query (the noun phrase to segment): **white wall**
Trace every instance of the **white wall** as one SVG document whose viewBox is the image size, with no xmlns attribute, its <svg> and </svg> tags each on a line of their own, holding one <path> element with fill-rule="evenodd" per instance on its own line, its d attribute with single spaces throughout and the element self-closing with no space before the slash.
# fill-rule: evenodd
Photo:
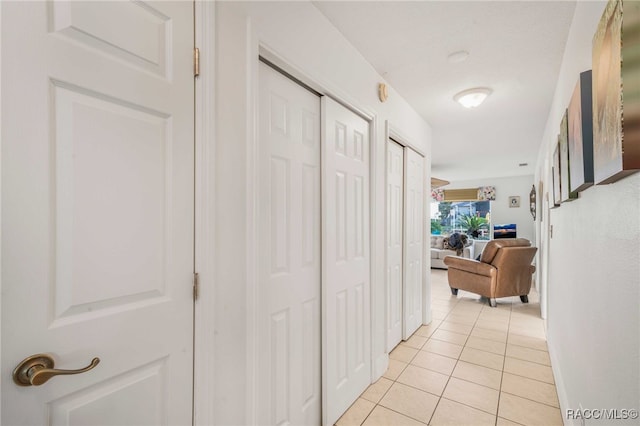
<svg viewBox="0 0 640 426">
<path fill-rule="evenodd" d="M 550 223 L 553 227 L 553 237 L 549 240 L 548 299 L 548 343 L 562 410 L 584 408 L 639 408 L 640 398 L 640 174 L 636 174 L 610 185 L 592 187 L 580 193 L 580 198 L 550 211 Z M 552 106 L 543 139 L 537 169 L 536 180 L 542 177 L 546 191 L 551 187 L 548 170 L 562 115 L 577 81 L 580 72 L 591 69 L 591 54 L 592 38 L 606 2 L 586 2 L 578 1 Z M 616 420 L 615 424 L 637 424 L 637 420 Z M 586 424 L 610 424 L 606 421 L 597 422 L 587 420 Z"/>
<path fill-rule="evenodd" d="M 494 178 L 453 182 L 442 188 L 446 189 L 476 188 L 482 186 L 495 186 L 496 190 L 496 200 L 491 201 L 491 224 L 498 224 L 515 223 L 517 227 L 517 236 L 521 238 L 525 238 L 529 240 L 535 245 L 534 221 L 529 209 L 529 194 L 534 181 L 532 175 Z M 509 196 L 520 196 L 520 207 L 516 208 L 510 207 L 508 202 Z"/>
<path fill-rule="evenodd" d="M 257 255 L 254 242 L 253 191 L 256 101 L 255 103 L 258 51 L 264 52 L 289 72 L 318 90 L 331 94 L 373 118 L 372 150 L 374 154 L 372 165 L 376 172 L 372 183 L 375 189 L 371 199 L 372 210 L 376 212 L 376 220 L 372 225 L 372 260 L 375 269 L 372 275 L 373 323 L 372 339 L 374 380 L 385 371 L 389 357 L 385 354 L 384 300 L 385 234 L 385 130 L 387 121 L 413 145 L 429 157 L 431 144 L 431 129 L 413 109 L 390 87 L 388 101 L 381 104 L 377 97 L 377 84 L 384 81 L 375 71 L 311 3 L 305 2 L 217 2 L 216 7 L 216 133 L 216 254 L 216 308 L 215 325 L 216 347 L 213 361 L 217 367 L 214 399 L 216 424 L 253 424 L 253 356 L 260 356 L 254 345 L 255 330 L 253 313 L 256 305 L 253 263 Z M 427 160 L 425 166 L 429 180 L 431 163 Z"/>
</svg>

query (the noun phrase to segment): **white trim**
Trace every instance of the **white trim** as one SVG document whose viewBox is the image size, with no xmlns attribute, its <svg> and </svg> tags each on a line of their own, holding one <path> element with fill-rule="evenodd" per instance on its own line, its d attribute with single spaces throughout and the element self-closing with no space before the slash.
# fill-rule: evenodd
<svg viewBox="0 0 640 426">
<path fill-rule="evenodd" d="M 246 395 L 245 416 L 247 423 L 252 425 L 257 424 L 257 382 L 258 360 L 261 355 L 260 348 L 256 344 L 258 337 L 258 277 L 257 273 L 259 253 L 257 205 L 256 201 L 259 196 L 259 173 L 257 163 L 259 137 L 257 124 L 259 109 L 259 42 L 252 25 L 252 20 L 248 18 L 246 27 L 248 44 L 246 50 L 247 75 L 246 100 L 247 109 L 246 126 L 247 133 L 246 144 L 246 180 L 247 184 L 246 201 L 247 216 L 246 221 L 246 245 L 247 249 L 246 270 L 246 307 L 247 311 L 246 344 Z"/>
<path fill-rule="evenodd" d="M 560 363 L 556 356 L 555 346 L 553 341 L 548 341 L 548 349 L 550 357 L 552 371 L 553 373 L 562 419 L 565 425 L 571 425 L 576 426 L 579 424 L 576 419 L 572 420 L 565 417 L 566 410 L 570 408 L 576 409 L 579 407 L 570 407 L 563 378 L 559 367 Z"/>
<path fill-rule="evenodd" d="M 195 83 L 195 256 L 194 267 L 200 278 L 200 297 L 194 307 L 194 373 L 194 393 L 193 397 L 194 411 L 193 425 L 214 425 L 214 412 L 215 366 L 213 357 L 215 345 L 214 327 L 215 311 L 214 273 L 215 269 L 215 199 L 214 195 L 215 183 L 215 95 L 214 91 L 215 75 L 215 3 L 199 0 L 194 3 L 195 33 L 195 44 L 200 50 L 200 74 Z"/>
<path fill-rule="evenodd" d="M 356 100 L 346 92 L 336 87 L 327 81 L 314 77 L 279 54 L 265 42 L 259 41 L 258 54 L 265 59 L 292 76 L 293 77 L 317 92 L 322 96 L 327 96 L 359 115 L 371 124 L 375 121 L 376 114 L 370 109 L 360 106 Z"/>
<path fill-rule="evenodd" d="M 2 50 L 0 46 L 0 160 L 2 157 L 2 119 L 1 121 L 2 113 L 2 81 Z M 2 165 L 0 161 L 0 236 L 2 233 L 3 226 L 2 219 L 2 194 L 1 190 L 2 186 Z M 0 237 L 0 294 L 2 294 L 2 265 L 3 261 L 2 250 L 2 240 Z M 0 342 L 2 341 L 1 337 L 2 333 L 2 315 L 1 302 L 0 305 Z M 2 4 L 0 4 L 0 34 L 2 34 Z M 2 420 L 2 404 L 0 404 L 0 424 Z M 0 401 L 2 401 L 2 386 L 0 386 Z M 2 365 L 2 352 L 0 349 L 0 365 Z"/>
<path fill-rule="evenodd" d="M 408 147 L 412 149 L 424 158 L 425 158 L 426 160 L 427 156 L 423 149 L 421 148 L 405 135 L 394 125 L 387 119 L 385 122 L 385 130 L 387 138 L 385 139 L 393 139 L 397 143 L 404 147 Z"/>
<path fill-rule="evenodd" d="M 377 237 L 376 226 L 378 222 L 379 210 L 376 206 L 376 194 L 377 190 L 376 181 L 377 171 L 378 173 L 377 160 L 379 155 L 378 151 L 377 130 L 378 120 L 377 116 L 373 116 L 369 123 L 369 131 L 370 135 L 369 146 L 369 162 L 369 190 L 370 194 L 369 205 L 370 210 L 369 225 L 370 230 L 369 243 L 370 275 L 370 285 L 369 289 L 370 301 L 370 338 L 371 366 L 370 379 L 371 383 L 378 379 L 378 365 L 379 360 L 375 356 L 375 329 L 376 303 L 376 290 L 380 280 L 377 279 L 376 269 L 377 245 Z M 388 358 L 385 363 L 388 367 Z M 387 281 L 383 279 L 382 284 Z M 384 207 L 383 214 L 386 210 Z"/>
</svg>

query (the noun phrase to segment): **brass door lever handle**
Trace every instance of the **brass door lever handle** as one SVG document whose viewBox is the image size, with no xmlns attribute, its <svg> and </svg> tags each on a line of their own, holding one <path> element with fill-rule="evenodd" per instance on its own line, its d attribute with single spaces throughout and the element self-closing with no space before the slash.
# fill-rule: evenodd
<svg viewBox="0 0 640 426">
<path fill-rule="evenodd" d="M 97 357 L 93 359 L 89 365 L 83 368 L 75 370 L 63 370 L 53 368 L 55 364 L 53 359 L 50 355 L 44 354 L 36 354 L 25 359 L 13 370 L 13 379 L 16 384 L 20 386 L 38 386 L 43 384 L 48 381 L 51 377 L 58 375 L 70 375 L 83 373 L 92 369 L 98 365 L 101 360 Z"/>
</svg>

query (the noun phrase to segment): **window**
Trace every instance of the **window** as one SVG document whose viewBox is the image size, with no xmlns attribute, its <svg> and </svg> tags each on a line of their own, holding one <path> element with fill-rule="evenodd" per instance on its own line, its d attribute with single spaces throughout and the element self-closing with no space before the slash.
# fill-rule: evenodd
<svg viewBox="0 0 640 426">
<path fill-rule="evenodd" d="M 450 234 L 454 232 L 464 233 L 475 239 L 486 240 L 490 239 L 491 220 L 490 207 L 490 201 L 431 201 L 431 234 Z"/>
</svg>

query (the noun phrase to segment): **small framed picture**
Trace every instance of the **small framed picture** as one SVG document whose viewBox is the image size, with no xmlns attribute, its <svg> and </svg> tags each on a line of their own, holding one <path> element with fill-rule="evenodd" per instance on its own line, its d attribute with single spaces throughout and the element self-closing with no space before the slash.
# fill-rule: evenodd
<svg viewBox="0 0 640 426">
<path fill-rule="evenodd" d="M 513 208 L 516 207 L 520 207 L 520 196 L 509 196 L 509 207 Z"/>
</svg>

